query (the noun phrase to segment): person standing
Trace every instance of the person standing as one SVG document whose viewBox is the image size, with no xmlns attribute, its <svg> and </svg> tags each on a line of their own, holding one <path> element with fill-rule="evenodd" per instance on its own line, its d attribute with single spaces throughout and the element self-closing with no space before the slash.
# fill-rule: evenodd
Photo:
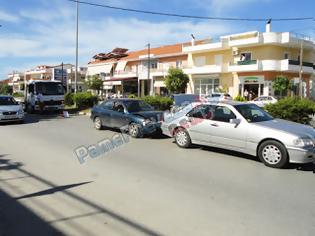
<svg viewBox="0 0 315 236">
<path fill-rule="evenodd" d="M 44 108 L 45 104 L 44 105 L 43 97 L 42 93 L 38 93 L 37 98 L 37 99 L 39 103 L 40 113 L 43 113 Z"/>
<path fill-rule="evenodd" d="M 248 89 L 245 89 L 243 94 L 246 99 L 247 100 L 248 100 L 248 96 L 249 94 L 247 90 Z"/>
</svg>

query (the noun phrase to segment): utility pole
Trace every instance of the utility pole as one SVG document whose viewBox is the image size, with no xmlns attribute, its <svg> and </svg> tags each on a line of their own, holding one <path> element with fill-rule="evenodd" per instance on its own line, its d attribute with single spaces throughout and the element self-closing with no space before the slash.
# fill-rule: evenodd
<svg viewBox="0 0 315 236">
<path fill-rule="evenodd" d="M 77 0 L 76 9 L 77 7 L 76 23 L 76 57 L 75 74 L 75 86 L 74 90 L 76 94 L 77 92 L 77 88 L 78 72 L 78 47 L 79 35 L 79 31 L 78 33 L 79 29 L 79 3 Z"/>
<path fill-rule="evenodd" d="M 299 64 L 300 65 L 299 72 L 299 94 L 302 99 L 303 97 L 303 80 L 302 76 L 303 70 L 303 41 L 305 40 L 301 39 L 300 50 L 300 54 L 299 59 L 300 57 Z"/>
<path fill-rule="evenodd" d="M 148 58 L 148 63 L 147 67 L 148 77 L 147 75 L 148 79 L 147 77 L 148 85 L 149 85 L 150 79 L 150 43 L 148 43 L 148 56 L 147 54 Z M 150 82 L 150 86 L 147 86 L 149 89 L 149 94 L 152 95 L 151 84 Z"/>
</svg>

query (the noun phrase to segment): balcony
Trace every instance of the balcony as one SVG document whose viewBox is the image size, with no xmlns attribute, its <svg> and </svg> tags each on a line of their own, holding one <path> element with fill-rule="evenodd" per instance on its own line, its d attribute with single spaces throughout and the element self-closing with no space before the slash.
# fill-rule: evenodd
<svg viewBox="0 0 315 236">
<path fill-rule="evenodd" d="M 230 63 L 228 66 L 228 71 L 231 72 L 239 72 L 254 71 L 258 71 L 259 69 L 259 64 L 257 60 L 248 60 L 246 61 L 239 61 L 235 63 Z"/>
<path fill-rule="evenodd" d="M 222 66 L 220 65 L 206 65 L 202 66 L 188 66 L 184 67 L 183 72 L 187 74 L 208 74 L 221 73 L 222 71 Z"/>
<path fill-rule="evenodd" d="M 131 78 L 139 76 L 137 75 L 139 74 L 135 71 L 128 70 L 126 71 L 115 71 L 113 75 L 113 78 Z"/>
<path fill-rule="evenodd" d="M 188 53 L 192 52 L 197 53 L 210 51 L 221 50 L 225 47 L 226 43 L 226 41 L 225 40 L 215 39 L 216 40 L 208 39 L 210 40 L 205 40 L 197 42 L 196 43 L 196 44 L 192 46 L 191 44 L 184 44 L 182 50 L 184 53 Z"/>
</svg>

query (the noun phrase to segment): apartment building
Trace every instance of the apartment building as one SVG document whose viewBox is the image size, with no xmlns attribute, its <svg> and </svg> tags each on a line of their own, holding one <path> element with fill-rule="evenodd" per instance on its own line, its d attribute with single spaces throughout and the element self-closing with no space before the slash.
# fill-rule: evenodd
<svg viewBox="0 0 315 236">
<path fill-rule="evenodd" d="M 315 71 L 314 67 L 315 59 L 315 44 L 310 40 L 300 37 L 288 32 L 276 33 L 278 32 L 270 32 L 270 26 L 267 25 L 266 32 L 261 33 L 256 31 L 242 33 L 223 36 L 215 40 L 210 39 L 183 45 L 183 52 L 188 54 L 188 65 L 183 71 L 189 75 L 190 80 L 187 93 L 191 93 L 198 94 L 202 96 L 210 94 L 215 91 L 222 90 L 230 93 L 233 97 L 239 95 L 243 95 L 245 90 L 254 92 L 255 96 L 268 95 L 274 95 L 274 91 L 272 87 L 272 80 L 278 75 L 282 75 L 287 76 L 298 88 L 299 84 L 300 61 L 301 47 L 303 50 L 302 66 L 303 92 L 304 96 L 314 96 L 314 89 Z"/>
<path fill-rule="evenodd" d="M 87 76 L 99 75 L 104 81 L 104 88 L 107 93 L 128 94 L 135 94 L 146 95 L 150 93 L 151 82 L 153 83 L 154 93 L 163 95 L 167 93 L 164 82 L 166 76 L 169 68 L 184 68 L 187 64 L 187 53 L 183 53 L 182 48 L 182 44 L 175 44 L 173 45 L 169 45 L 136 51 L 127 52 L 129 51 L 127 49 L 117 48 L 109 53 L 96 54 L 93 58 L 94 60 L 88 63 Z"/>
<path fill-rule="evenodd" d="M 9 82 L 8 84 L 13 87 L 12 88 L 13 92 L 20 92 L 24 90 L 24 74 L 23 72 L 13 71 L 13 72 L 8 74 L 7 78 Z"/>
<path fill-rule="evenodd" d="M 24 85 L 25 81 L 34 80 L 46 80 L 59 81 L 63 81 L 65 87 L 67 87 L 68 91 L 74 91 L 75 83 L 74 78 L 75 70 L 75 66 L 71 64 L 62 64 L 54 66 L 43 65 L 37 66 L 34 68 L 29 69 L 24 72 L 13 71 L 13 72 L 8 74 L 8 78 L 9 84 L 13 88 L 13 92 L 20 92 L 24 90 Z M 86 87 L 85 80 L 87 69 L 86 67 L 78 67 L 78 78 L 77 83 L 78 91 L 83 91 L 87 89 Z"/>
</svg>

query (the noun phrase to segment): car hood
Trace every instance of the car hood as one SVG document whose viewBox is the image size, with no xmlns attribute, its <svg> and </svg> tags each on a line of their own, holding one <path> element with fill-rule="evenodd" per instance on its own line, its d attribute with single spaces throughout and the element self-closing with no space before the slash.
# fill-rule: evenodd
<svg viewBox="0 0 315 236">
<path fill-rule="evenodd" d="M 271 129 L 277 130 L 288 133 L 298 136 L 308 136 L 312 138 L 315 138 L 315 131 L 312 127 L 289 121 L 280 119 L 275 119 L 273 120 L 255 123 L 255 125 L 262 127 L 269 128 L 273 128 Z"/>
<path fill-rule="evenodd" d="M 139 111 L 141 112 L 136 112 L 130 113 L 137 116 L 140 116 L 144 118 L 151 119 L 149 118 L 154 118 L 158 121 L 160 121 L 162 119 L 163 113 L 162 111 Z"/>
<path fill-rule="evenodd" d="M 4 112 L 13 111 L 17 111 L 21 109 L 21 106 L 19 105 L 7 105 L 5 106 L 0 106 L 0 111 Z"/>
</svg>

